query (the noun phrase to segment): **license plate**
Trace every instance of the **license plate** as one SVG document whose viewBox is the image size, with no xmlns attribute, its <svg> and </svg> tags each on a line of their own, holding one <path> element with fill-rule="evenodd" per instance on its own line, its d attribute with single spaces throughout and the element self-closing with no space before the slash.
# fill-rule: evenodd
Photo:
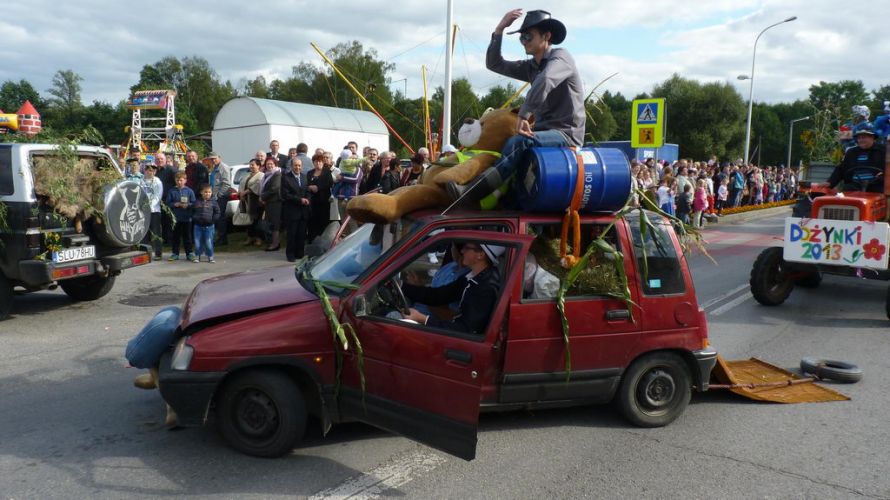
<svg viewBox="0 0 890 500">
<path fill-rule="evenodd" d="M 93 258 L 95 257 L 95 246 L 91 245 L 86 246 L 63 249 L 52 253 L 52 260 L 57 263 L 61 263 L 86 259 Z"/>
</svg>

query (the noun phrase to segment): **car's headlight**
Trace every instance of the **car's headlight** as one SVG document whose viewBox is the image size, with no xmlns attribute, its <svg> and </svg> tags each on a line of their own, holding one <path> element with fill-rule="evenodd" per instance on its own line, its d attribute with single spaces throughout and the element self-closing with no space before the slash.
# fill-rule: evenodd
<svg viewBox="0 0 890 500">
<path fill-rule="evenodd" d="M 172 357 L 171 366 L 172 370 L 187 370 L 191 361 L 194 351 L 193 347 L 187 344 L 187 340 L 191 337 L 182 337 L 177 343 Z"/>
</svg>

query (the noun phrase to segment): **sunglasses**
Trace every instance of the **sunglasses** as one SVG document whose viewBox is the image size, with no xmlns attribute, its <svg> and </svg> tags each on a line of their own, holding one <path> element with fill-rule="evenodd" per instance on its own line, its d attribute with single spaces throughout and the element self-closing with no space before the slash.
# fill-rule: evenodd
<svg viewBox="0 0 890 500">
<path fill-rule="evenodd" d="M 530 42 L 534 37 L 534 33 L 530 32 L 525 32 L 520 34 L 519 41 L 524 44 Z"/>
</svg>

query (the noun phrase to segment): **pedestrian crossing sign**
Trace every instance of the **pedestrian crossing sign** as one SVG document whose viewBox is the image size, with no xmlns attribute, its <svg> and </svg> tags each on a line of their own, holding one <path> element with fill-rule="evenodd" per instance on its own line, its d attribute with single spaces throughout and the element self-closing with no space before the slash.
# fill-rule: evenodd
<svg viewBox="0 0 890 500">
<path fill-rule="evenodd" d="M 665 106 L 663 97 L 656 99 L 646 99 L 634 100 L 632 106 L 632 120 L 631 143 L 631 147 L 662 147 L 664 140 L 663 136 L 664 124 L 664 116 Z"/>
</svg>

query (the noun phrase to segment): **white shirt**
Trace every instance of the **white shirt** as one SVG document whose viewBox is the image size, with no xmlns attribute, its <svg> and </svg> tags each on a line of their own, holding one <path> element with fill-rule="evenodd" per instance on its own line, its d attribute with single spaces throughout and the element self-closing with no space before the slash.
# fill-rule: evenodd
<svg viewBox="0 0 890 500">
<path fill-rule="evenodd" d="M 163 185 L 160 179 L 155 176 L 150 181 L 147 177 L 143 177 L 142 182 L 143 189 L 149 198 L 151 210 L 152 213 L 161 213 L 161 207 L 160 205 L 163 194 Z"/>
</svg>

